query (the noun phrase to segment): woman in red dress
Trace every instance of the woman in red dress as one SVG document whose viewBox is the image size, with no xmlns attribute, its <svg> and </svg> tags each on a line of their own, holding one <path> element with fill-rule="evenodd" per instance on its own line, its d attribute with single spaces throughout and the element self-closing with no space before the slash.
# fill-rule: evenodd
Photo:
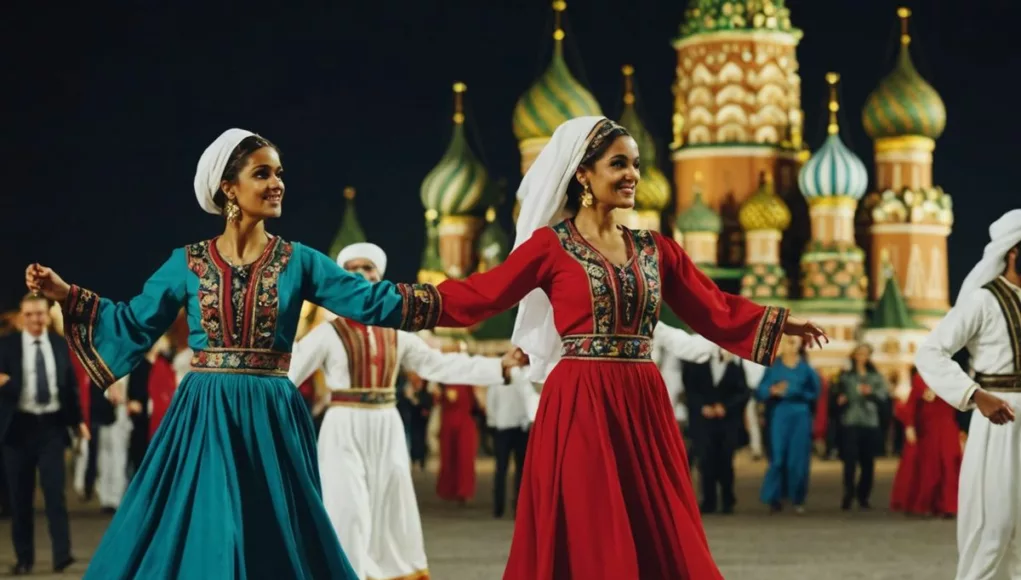
<svg viewBox="0 0 1021 580">
<path fill-rule="evenodd" d="M 897 409 L 898 419 L 905 425 L 905 445 L 894 483 L 891 499 L 891 510 L 914 515 L 931 515 L 951 517 L 957 514 L 958 483 L 963 455 L 963 446 L 955 409 L 938 397 L 928 388 L 919 374 L 913 368 L 912 375 L 912 388 L 908 400 Z"/>
<path fill-rule="evenodd" d="M 440 453 L 440 468 L 437 484 L 437 494 L 441 499 L 458 502 L 463 504 L 474 496 L 476 479 L 475 468 L 475 460 L 478 448 L 478 430 L 473 413 L 477 405 L 473 386 L 465 385 L 444 385 L 439 399 L 442 411 L 439 435 Z"/>
<path fill-rule="evenodd" d="M 435 288 L 419 286 L 411 315 L 444 326 L 468 326 L 520 303 L 512 342 L 529 355 L 531 380 L 544 383 L 540 405 L 530 437 L 511 551 L 504 578 L 510 580 L 690 579 L 707 580 L 722 578 L 711 556 L 692 486 L 685 451 L 662 376 L 651 357 L 651 337 L 664 301 L 697 332 L 738 356 L 769 366 L 782 333 L 796 334 L 818 342 L 825 335 L 814 325 L 788 317 L 786 309 L 762 306 L 719 290 L 673 240 L 651 231 L 633 231 L 615 224 L 613 210 L 632 208 L 639 175 L 638 146 L 622 127 L 602 117 L 581 117 L 561 124 L 525 176 L 517 193 L 520 202 L 515 249 L 502 265 L 463 280 L 447 280 Z M 573 219 L 559 221 L 562 210 L 577 210 Z"/>
</svg>

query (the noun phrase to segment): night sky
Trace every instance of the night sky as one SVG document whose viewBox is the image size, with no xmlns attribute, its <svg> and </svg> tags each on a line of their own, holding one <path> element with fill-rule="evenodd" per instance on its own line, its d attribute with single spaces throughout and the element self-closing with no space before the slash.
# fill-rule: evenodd
<svg viewBox="0 0 1021 580">
<path fill-rule="evenodd" d="M 287 177 L 284 218 L 269 225 L 272 232 L 326 250 L 341 219 L 344 185 L 358 188 L 357 208 L 367 235 L 390 253 L 389 279 L 408 281 L 417 271 L 424 230 L 418 187 L 442 154 L 450 137 L 453 81 L 467 82 L 468 125 L 474 148 L 494 178 L 506 179 L 511 193 L 520 179 L 519 156 L 510 125 L 516 99 L 546 67 L 552 46 L 552 12 L 546 0 L 394 0 L 383 2 L 279 2 L 269 5 L 171 2 L 33 3 L 8 4 L 2 20 L 4 101 L 1 140 L 10 178 L 0 199 L 3 250 L 0 254 L 0 309 L 14 308 L 23 292 L 23 267 L 35 260 L 51 266 L 66 278 L 115 299 L 130 298 L 173 248 L 220 233 L 223 219 L 201 212 L 192 189 L 193 170 L 204 147 L 224 129 L 235 126 L 257 131 L 281 146 Z M 952 296 L 986 243 L 988 223 L 1018 203 L 1014 146 L 1021 124 L 1010 102 L 1018 64 L 1014 8 L 1005 0 L 903 2 L 912 9 L 913 58 L 917 67 L 942 96 L 948 112 L 947 129 L 936 145 L 934 180 L 954 196 L 956 221 L 949 244 Z M 568 64 L 612 118 L 621 113 L 621 64 L 635 65 L 639 110 L 666 158 L 676 54 L 671 46 L 687 0 L 569 0 L 566 18 Z M 895 2 L 884 0 L 788 0 L 794 24 L 805 32 L 798 50 L 808 145 L 814 150 L 825 138 L 826 71 L 841 72 L 843 139 L 872 168 L 871 143 L 861 128 L 860 111 L 867 95 L 893 65 L 899 31 Z M 500 214 L 509 228 L 512 202 Z"/>
</svg>

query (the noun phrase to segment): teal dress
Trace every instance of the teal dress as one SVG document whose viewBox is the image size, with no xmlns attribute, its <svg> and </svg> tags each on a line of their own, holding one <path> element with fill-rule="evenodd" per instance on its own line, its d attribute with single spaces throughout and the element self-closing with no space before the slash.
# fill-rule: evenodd
<svg viewBox="0 0 1021 580">
<path fill-rule="evenodd" d="M 321 252 L 273 237 L 262 256 L 252 265 L 232 268 L 219 255 L 212 240 L 177 249 L 146 283 L 141 294 L 126 303 L 115 303 L 74 285 L 64 305 L 66 337 L 94 383 L 104 388 L 129 373 L 185 307 L 190 331 L 189 346 L 193 349 L 192 370 L 183 380 L 86 573 L 86 579 L 111 580 L 134 578 L 185 579 L 356 579 L 322 504 L 313 422 L 299 392 L 287 377 L 291 348 L 304 299 L 340 315 L 366 324 L 414 330 L 433 326 L 438 316 L 438 296 L 432 286 L 368 282 L 343 270 Z"/>
</svg>

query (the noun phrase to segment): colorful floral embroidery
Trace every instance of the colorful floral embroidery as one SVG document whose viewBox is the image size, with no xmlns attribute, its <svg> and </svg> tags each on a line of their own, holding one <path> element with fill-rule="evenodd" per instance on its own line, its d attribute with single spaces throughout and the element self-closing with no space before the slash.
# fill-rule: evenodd
<svg viewBox="0 0 1021 580">
<path fill-rule="evenodd" d="M 247 340 L 242 343 L 252 348 L 272 348 L 275 338 L 279 308 L 279 279 L 290 260 L 293 249 L 291 244 L 281 240 L 273 249 L 266 260 L 258 264 L 252 278 L 256 285 L 254 292 L 249 288 L 249 319 Z"/>
<path fill-rule="evenodd" d="M 70 347 L 79 359 L 93 384 L 104 390 L 117 380 L 99 354 L 94 341 L 93 330 L 97 321 L 100 298 L 96 293 L 76 285 L 71 285 L 67 296 L 62 305 L 64 316 L 64 331 Z"/>
<path fill-rule="evenodd" d="M 395 389 L 389 389 L 351 388 L 347 389 L 332 391 L 331 396 L 331 403 L 337 405 L 360 406 L 391 406 L 395 404 L 397 399 Z"/>
<path fill-rule="evenodd" d="M 430 284 L 413 284 L 401 283 L 396 286 L 402 297 L 402 317 L 400 325 L 400 329 L 407 331 L 415 331 L 434 328 L 438 322 L 441 313 L 442 299 L 436 287 Z"/>
<path fill-rule="evenodd" d="M 789 314 L 789 309 L 773 306 L 767 306 L 757 329 L 753 343 L 751 361 L 767 366 L 771 365 L 775 358 L 784 326 Z"/>
<path fill-rule="evenodd" d="M 650 360 L 652 355 L 652 341 L 650 337 L 629 335 L 570 335 L 562 338 L 562 358 L 608 358 L 626 360 Z"/>
<path fill-rule="evenodd" d="M 191 367 L 196 370 L 207 372 L 221 372 L 286 376 L 290 366 L 291 353 L 287 353 L 262 349 L 228 348 L 209 348 L 194 352 L 191 361 Z"/>
<path fill-rule="evenodd" d="M 350 383 L 354 388 L 395 388 L 398 372 L 397 343 L 397 332 L 395 329 L 364 325 L 338 316 L 333 322 L 333 327 L 342 343 L 347 354 Z"/>
</svg>

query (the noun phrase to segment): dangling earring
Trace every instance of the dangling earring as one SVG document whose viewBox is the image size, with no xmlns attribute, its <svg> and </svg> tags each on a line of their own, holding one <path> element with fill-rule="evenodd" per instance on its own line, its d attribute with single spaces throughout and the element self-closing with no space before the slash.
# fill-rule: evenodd
<svg viewBox="0 0 1021 580">
<path fill-rule="evenodd" d="M 241 217 L 241 211 L 240 207 L 235 200 L 228 198 L 225 204 L 224 211 L 227 221 L 234 223 L 240 222 Z"/>
<path fill-rule="evenodd" d="M 580 199 L 582 206 L 587 207 L 591 207 L 593 203 L 594 199 L 589 182 L 584 184 L 584 192 L 581 196 Z"/>
</svg>

